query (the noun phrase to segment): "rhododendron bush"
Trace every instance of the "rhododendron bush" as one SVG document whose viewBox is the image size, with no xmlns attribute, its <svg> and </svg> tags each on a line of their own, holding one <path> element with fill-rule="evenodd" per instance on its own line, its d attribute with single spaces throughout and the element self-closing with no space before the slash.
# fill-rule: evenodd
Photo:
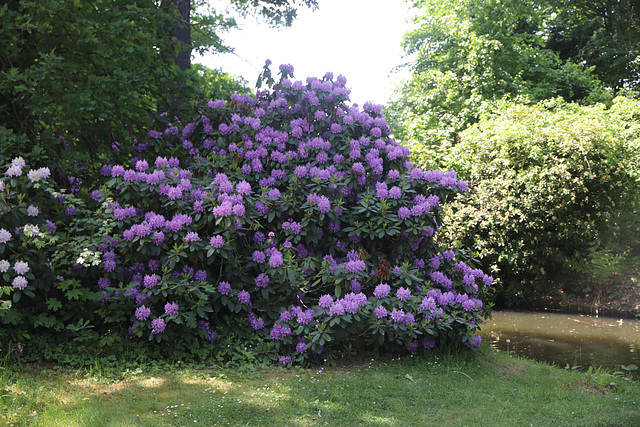
<svg viewBox="0 0 640 427">
<path fill-rule="evenodd" d="M 19 158 L 5 166 L 1 192 L 5 204 L 0 225 L 0 262 L 5 298 L 2 322 L 28 332 L 29 337 L 2 331 L 2 339 L 19 341 L 56 328 L 71 337 L 92 333 L 102 346 L 126 338 L 168 354 L 223 350 L 236 342 L 259 349 L 260 354 L 282 363 L 326 360 L 341 356 L 347 349 L 412 352 L 440 345 L 479 346 L 478 325 L 489 310 L 483 303 L 493 279 L 471 265 L 462 252 L 440 246 L 437 237 L 442 202 L 468 187 L 453 172 L 425 171 L 412 167 L 407 149 L 392 139 L 379 105 L 349 105 L 345 78 L 327 73 L 324 77 L 295 81 L 291 65 L 281 65 L 277 83 L 267 63 L 260 79 L 270 87 L 254 96 L 235 95 L 226 101 L 211 101 L 189 122 L 166 116 L 155 122 L 146 139 L 133 145 L 139 154 L 126 164 L 102 166 L 103 179 L 96 188 L 58 192 L 48 173 L 30 170 Z"/>
</svg>

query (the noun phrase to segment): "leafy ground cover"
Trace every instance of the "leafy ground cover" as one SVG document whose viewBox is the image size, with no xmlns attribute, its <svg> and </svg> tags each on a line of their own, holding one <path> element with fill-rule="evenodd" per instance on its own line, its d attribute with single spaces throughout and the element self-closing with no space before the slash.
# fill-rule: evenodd
<svg viewBox="0 0 640 427">
<path fill-rule="evenodd" d="M 79 372 L 64 368 L 37 366 L 3 369 L 0 379 L 1 403 L 0 424 L 13 425 L 115 426 L 242 425 L 454 425 L 529 425 L 624 426 L 635 425 L 640 418 L 640 383 L 601 372 L 578 373 L 498 353 L 480 354 L 450 354 L 423 358 L 363 359 L 330 367 L 284 369 L 278 366 L 244 365 L 236 368 L 167 366 L 123 367 L 116 370 L 105 369 Z"/>
</svg>

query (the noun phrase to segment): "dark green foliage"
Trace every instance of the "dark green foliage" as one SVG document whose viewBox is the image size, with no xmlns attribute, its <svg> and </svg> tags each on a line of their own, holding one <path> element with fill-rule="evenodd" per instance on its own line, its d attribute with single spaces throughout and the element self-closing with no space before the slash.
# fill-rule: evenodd
<svg viewBox="0 0 640 427">
<path fill-rule="evenodd" d="M 112 153 L 112 145 L 138 136 L 148 111 L 152 111 L 158 104 L 168 103 L 169 93 L 178 98 L 195 98 L 190 82 L 194 77 L 178 72 L 169 64 L 164 64 L 157 51 L 173 49 L 168 39 L 158 35 L 160 24 L 171 16 L 165 11 L 156 9 L 151 2 L 109 1 L 83 2 L 70 0 L 50 1 L 10 1 L 0 9 L 0 45 L 4 47 L 0 52 L 0 124 L 19 134 L 27 135 L 30 142 L 23 145 L 8 146 L 7 141 L 3 141 L 5 161 L 12 157 L 32 153 L 34 166 L 75 158 L 88 166 L 95 166 L 99 155 Z"/>
<path fill-rule="evenodd" d="M 583 62 L 589 67 L 594 66 L 594 72 L 606 86 L 615 90 L 638 90 L 640 86 L 640 2 L 633 0 L 552 0 L 548 2 L 556 15 L 551 15 L 546 27 L 545 47 L 557 51 L 563 60 L 570 60 L 576 63 Z"/>
<path fill-rule="evenodd" d="M 97 0 L 89 2 L 77 0 L 10 0 L 0 5 L 0 151 L 0 161 L 4 162 L 21 155 L 34 166 L 54 166 L 60 164 L 66 175 L 80 176 L 76 162 L 82 163 L 86 173 L 94 172 L 104 161 L 121 161 L 133 154 L 123 142 L 145 137 L 141 132 L 148 124 L 147 113 L 157 110 L 180 114 L 208 96 L 227 97 L 236 90 L 245 91 L 244 84 L 213 70 L 205 70 L 200 66 L 181 71 L 171 59 L 184 51 L 184 44 L 174 37 L 174 28 L 184 26 L 173 1 L 156 2 L 149 0 Z M 210 50 L 229 50 L 220 41 L 218 34 L 237 24 L 234 20 L 211 8 L 205 9 L 201 1 L 193 1 L 189 24 L 193 40 L 190 46 L 200 53 Z M 315 1 L 264 0 L 260 1 L 235 1 L 234 6 L 243 12 L 262 15 L 276 25 L 292 22 L 297 4 L 315 8 Z"/>
<path fill-rule="evenodd" d="M 476 251 L 485 262 L 498 270 L 502 285 L 502 296 L 511 303 L 523 303 L 536 293 L 546 291 L 549 281 L 561 282 L 581 273 L 592 277 L 607 272 L 597 267 L 609 267 L 608 274 L 623 267 L 622 258 L 630 261 L 639 249 L 637 209 L 638 152 L 640 140 L 640 101 L 627 98 L 616 98 L 610 110 L 601 105 L 584 107 L 555 100 L 532 106 L 505 104 L 494 114 L 488 116 L 461 134 L 460 142 L 447 155 L 447 161 L 472 183 L 470 197 L 461 199 L 449 207 L 454 214 L 446 216 L 445 225 L 451 238 Z"/>
</svg>

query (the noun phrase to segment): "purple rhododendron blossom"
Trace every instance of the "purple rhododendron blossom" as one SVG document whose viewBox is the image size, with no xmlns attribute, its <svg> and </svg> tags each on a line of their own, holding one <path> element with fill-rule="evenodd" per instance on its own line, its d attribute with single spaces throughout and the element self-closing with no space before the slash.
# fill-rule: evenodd
<svg viewBox="0 0 640 427">
<path fill-rule="evenodd" d="M 257 263 L 261 263 L 265 262 L 266 258 L 265 253 L 262 251 L 254 251 L 253 255 L 252 256 L 252 260 Z"/>
<path fill-rule="evenodd" d="M 150 275 L 145 275 L 144 278 L 143 283 L 145 288 L 150 289 L 154 287 L 158 284 L 158 276 L 154 274 Z"/>
<path fill-rule="evenodd" d="M 309 309 L 305 311 L 300 311 L 297 315 L 297 321 L 301 324 L 309 324 L 313 319 L 314 313 L 315 313 L 313 309 Z"/>
<path fill-rule="evenodd" d="M 300 341 L 296 346 L 296 351 L 301 354 L 306 352 L 307 350 L 306 345 L 307 347 L 307 343 Z"/>
<path fill-rule="evenodd" d="M 279 360 L 279 362 L 282 366 L 286 366 L 287 364 L 295 359 L 293 356 L 281 356 Z"/>
<path fill-rule="evenodd" d="M 273 340 L 279 340 L 287 336 L 291 335 L 291 329 L 288 327 L 278 323 L 273 326 L 273 327 L 270 333 L 270 338 Z"/>
<path fill-rule="evenodd" d="M 382 306 L 379 306 L 374 309 L 374 314 L 378 320 L 386 317 L 388 316 L 388 312 L 386 308 Z"/>
<path fill-rule="evenodd" d="M 238 293 L 238 300 L 241 304 L 246 305 L 251 305 L 251 299 L 250 295 L 247 291 L 243 290 Z"/>
<path fill-rule="evenodd" d="M 227 295 L 230 293 L 231 287 L 230 283 L 225 281 L 221 281 L 223 282 L 220 282 L 217 288 L 218 292 L 223 295 Z"/>
<path fill-rule="evenodd" d="M 380 299 L 384 298 L 388 296 L 391 290 L 390 286 L 388 284 L 384 283 L 382 284 L 377 285 L 374 291 L 374 296 L 379 299 Z"/>
<path fill-rule="evenodd" d="M 151 324 L 152 330 L 151 334 L 159 334 L 164 332 L 165 330 L 166 324 L 163 318 L 157 318 L 153 320 L 152 320 Z"/>
<path fill-rule="evenodd" d="M 322 296 L 321 296 L 319 300 L 318 305 L 323 308 L 330 308 L 333 304 L 333 299 L 330 295 L 326 294 Z"/>
<path fill-rule="evenodd" d="M 455 301 L 455 294 L 452 292 L 443 292 L 438 298 L 438 303 L 442 306 L 446 306 L 450 304 Z"/>
<path fill-rule="evenodd" d="M 288 311 L 284 311 L 282 312 L 281 312 L 279 317 L 282 322 L 287 322 L 291 319 L 292 315 L 292 313 Z"/>
<path fill-rule="evenodd" d="M 394 322 L 399 323 L 403 322 L 405 317 L 405 314 L 403 310 L 398 310 L 394 308 L 391 313 L 391 317 Z"/>
<path fill-rule="evenodd" d="M 269 284 L 270 280 L 268 275 L 261 273 L 255 279 L 255 285 L 258 287 L 262 288 L 266 288 Z"/>
<path fill-rule="evenodd" d="M 403 220 L 408 218 L 411 216 L 411 212 L 409 208 L 402 206 L 398 211 L 398 217 Z"/>
<path fill-rule="evenodd" d="M 319 211 L 323 213 L 327 213 L 330 211 L 331 207 L 329 199 L 325 196 L 321 196 L 317 203 L 318 209 Z"/>
<path fill-rule="evenodd" d="M 214 248 L 219 249 L 225 246 L 225 242 L 221 235 L 216 235 L 210 239 L 210 245 Z"/>
<path fill-rule="evenodd" d="M 426 310 L 433 311 L 436 309 L 436 303 L 434 299 L 434 298 L 427 296 L 422 300 L 421 307 L 422 309 L 426 311 Z"/>
<path fill-rule="evenodd" d="M 402 322 L 404 325 L 408 325 L 414 323 L 415 321 L 415 319 L 412 313 L 406 313 L 402 321 Z"/>
<path fill-rule="evenodd" d="M 179 307 L 177 303 L 173 302 L 171 303 L 167 302 L 164 307 L 165 313 L 168 316 L 173 316 L 178 314 L 179 312 Z"/>
<path fill-rule="evenodd" d="M 366 267 L 366 265 L 364 261 L 360 260 L 356 260 L 352 261 L 348 261 L 348 262 L 344 264 L 344 268 L 351 273 L 356 273 L 365 271 Z"/>
<path fill-rule="evenodd" d="M 455 258 L 455 254 L 453 250 L 448 250 L 444 252 L 443 251 L 443 256 L 445 259 L 450 261 L 454 259 Z"/>
<path fill-rule="evenodd" d="M 282 265 L 283 263 L 283 258 L 282 253 L 275 249 L 271 252 L 271 254 L 269 258 L 269 264 L 272 268 L 276 268 Z"/>
<path fill-rule="evenodd" d="M 142 305 L 135 310 L 135 316 L 139 321 L 143 321 L 147 319 L 150 316 L 151 312 L 150 308 L 145 307 L 147 306 Z"/>
<path fill-rule="evenodd" d="M 197 242 L 199 239 L 198 233 L 196 232 L 189 232 L 185 237 L 185 243 Z"/>
<path fill-rule="evenodd" d="M 428 338 L 424 338 L 422 342 L 423 348 L 427 349 L 431 349 L 435 348 L 435 342 L 432 338 L 426 337 Z"/>
<path fill-rule="evenodd" d="M 342 301 L 336 301 L 330 308 L 330 316 L 335 316 L 344 315 L 345 311 Z"/>
<path fill-rule="evenodd" d="M 411 292 L 410 290 L 403 287 L 400 287 L 397 292 L 396 295 L 396 296 L 400 301 L 404 301 L 408 300 L 411 296 Z"/>
</svg>

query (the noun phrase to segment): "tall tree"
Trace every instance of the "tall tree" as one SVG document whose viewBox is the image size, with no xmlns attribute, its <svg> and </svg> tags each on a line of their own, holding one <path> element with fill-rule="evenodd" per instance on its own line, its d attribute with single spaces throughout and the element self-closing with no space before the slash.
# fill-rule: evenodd
<svg viewBox="0 0 640 427">
<path fill-rule="evenodd" d="M 614 90 L 618 91 L 625 89 L 636 90 L 640 89 L 640 3 L 636 0 L 550 0 L 553 11 L 546 28 L 546 40 L 545 47 L 557 51 L 562 59 L 577 62 L 583 62 L 588 66 L 595 66 L 594 71 L 601 81 Z"/>
<path fill-rule="evenodd" d="M 212 8 L 202 8 L 205 0 L 15 0 L 6 0 L 0 7 L 0 161 L 19 154 L 33 156 L 36 161 L 50 164 L 53 159 L 87 157 L 85 164 L 96 161 L 98 153 L 113 153 L 119 142 L 145 136 L 140 134 L 149 114 L 159 105 L 170 105 L 174 99 L 194 100 L 203 81 L 201 70 L 190 69 L 191 50 L 223 49 L 219 34 L 235 24 L 235 20 Z M 315 0 L 233 0 L 232 4 L 244 13 L 257 13 L 276 23 L 288 22 L 288 16 L 295 16 L 295 5 L 316 6 Z M 263 13 L 261 6 L 268 7 Z"/>
<path fill-rule="evenodd" d="M 439 145 L 443 140 L 453 144 L 457 133 L 477 120 L 484 104 L 506 97 L 528 103 L 559 96 L 568 101 L 575 101 L 588 104 L 609 99 L 615 90 L 637 87 L 640 38 L 634 29 L 638 26 L 637 2 L 631 0 L 466 0 L 413 1 L 420 14 L 414 21 L 420 25 L 404 37 L 405 52 L 415 58 L 411 65 L 414 78 L 400 89 L 399 95 L 389 108 L 396 136 Z"/>
</svg>

